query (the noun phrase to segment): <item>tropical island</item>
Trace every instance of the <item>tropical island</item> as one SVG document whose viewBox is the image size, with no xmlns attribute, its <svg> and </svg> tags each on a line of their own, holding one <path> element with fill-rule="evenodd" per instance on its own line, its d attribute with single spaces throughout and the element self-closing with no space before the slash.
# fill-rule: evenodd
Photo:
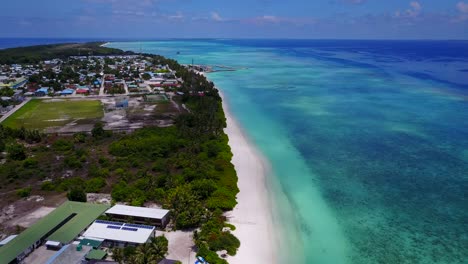
<svg viewBox="0 0 468 264">
<path fill-rule="evenodd" d="M 0 263 L 35 262 L 38 255 L 50 256 L 48 264 L 62 257 L 65 252 L 85 252 L 77 257 L 88 260 L 106 259 L 124 263 L 158 263 L 169 256 L 175 261 L 186 260 L 210 263 L 227 263 L 225 256 L 235 254 L 241 243 L 231 232 L 236 227 L 228 223 L 224 213 L 235 208 L 238 191 L 236 171 L 231 161 L 232 155 L 224 129 L 226 120 L 219 91 L 203 75 L 170 59 L 150 54 L 140 54 L 102 47 L 102 43 L 62 44 L 9 49 L 0 51 L 0 76 L 2 99 L 2 116 L 0 127 L 1 166 L 0 171 L 0 240 L 5 239 L 0 248 Z M 184 253 L 177 252 L 180 240 L 189 244 L 193 238 L 193 248 Z M 129 240 L 132 235 L 144 238 L 139 242 Z M 105 232 L 111 229 L 118 233 Z M 185 255 L 177 259 L 179 253 Z"/>
</svg>

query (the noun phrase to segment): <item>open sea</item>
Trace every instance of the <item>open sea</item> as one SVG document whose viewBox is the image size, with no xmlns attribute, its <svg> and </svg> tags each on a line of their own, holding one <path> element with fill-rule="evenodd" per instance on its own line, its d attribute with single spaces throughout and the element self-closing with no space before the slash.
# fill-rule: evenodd
<svg viewBox="0 0 468 264">
<path fill-rule="evenodd" d="M 234 72 L 218 72 L 207 75 L 225 94 L 231 111 L 249 136 L 272 165 L 273 173 L 270 177 L 285 195 L 284 201 L 277 201 L 279 215 L 278 228 L 286 230 L 281 240 L 296 242 L 290 248 L 283 248 L 281 254 L 294 263 L 341 264 L 414 263 L 468 263 L 468 41 L 357 41 L 311 40 L 185 40 L 180 41 L 128 42 L 111 43 L 110 47 L 163 55 L 185 63 L 206 64 L 245 68 Z"/>
<path fill-rule="evenodd" d="M 237 71 L 212 73 L 207 76 L 225 93 L 231 111 L 251 139 L 271 164 L 273 171 L 270 177 L 274 192 L 281 192 L 276 201 L 278 229 L 283 230 L 281 240 L 292 242 L 279 253 L 290 263 L 345 264 L 405 263 L 442 264 L 468 263 L 468 41 L 360 41 L 326 40 L 186 40 L 127 42 L 113 42 L 110 47 L 163 55 L 187 63 L 219 65 L 243 68 Z"/>
</svg>

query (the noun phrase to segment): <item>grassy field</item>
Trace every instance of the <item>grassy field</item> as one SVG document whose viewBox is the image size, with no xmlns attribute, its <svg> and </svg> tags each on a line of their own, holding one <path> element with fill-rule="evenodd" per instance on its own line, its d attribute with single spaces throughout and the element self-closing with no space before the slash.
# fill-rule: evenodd
<svg viewBox="0 0 468 264">
<path fill-rule="evenodd" d="M 98 100 L 40 100 L 36 99 L 30 101 L 8 118 L 2 123 L 5 126 L 16 128 L 24 127 L 30 129 L 37 129 L 42 130 L 51 127 L 63 126 L 73 121 L 79 120 L 79 123 L 86 122 L 92 122 L 103 117 L 103 112 L 101 102 Z"/>
</svg>

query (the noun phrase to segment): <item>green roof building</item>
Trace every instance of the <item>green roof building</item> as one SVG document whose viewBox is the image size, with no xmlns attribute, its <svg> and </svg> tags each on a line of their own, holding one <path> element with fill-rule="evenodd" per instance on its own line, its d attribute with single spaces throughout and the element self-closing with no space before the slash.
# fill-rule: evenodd
<svg viewBox="0 0 468 264">
<path fill-rule="evenodd" d="M 5 245 L 0 248 L 0 264 L 6 264 L 19 262 L 23 259 L 36 248 L 40 246 L 46 240 L 59 242 L 63 244 L 69 243 L 110 207 L 107 205 L 94 204 L 68 201 L 43 218 L 38 221 L 32 226 L 24 231 Z"/>
<path fill-rule="evenodd" d="M 101 250 L 92 249 L 86 256 L 86 259 L 91 260 L 100 260 L 104 259 L 107 255 L 107 253 L 105 251 Z"/>
</svg>

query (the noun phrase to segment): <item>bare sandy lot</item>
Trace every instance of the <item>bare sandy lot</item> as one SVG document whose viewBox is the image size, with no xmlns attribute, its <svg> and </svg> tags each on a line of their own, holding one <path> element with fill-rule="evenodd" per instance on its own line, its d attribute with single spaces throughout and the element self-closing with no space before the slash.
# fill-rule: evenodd
<svg viewBox="0 0 468 264">
<path fill-rule="evenodd" d="M 43 264 L 47 262 L 53 255 L 57 253 L 57 251 L 49 250 L 47 250 L 45 246 L 41 246 L 35 250 L 29 255 L 25 258 L 24 263 L 25 264 Z"/>
<path fill-rule="evenodd" d="M 194 251 L 193 232 L 191 231 L 179 231 L 167 232 L 157 231 L 157 236 L 164 234 L 167 239 L 168 239 L 169 243 L 169 247 L 168 254 L 165 258 L 170 259 L 178 260 L 185 264 L 186 263 L 195 263 L 196 252 Z"/>
<path fill-rule="evenodd" d="M 22 217 L 12 219 L 8 224 L 14 226 L 18 225 L 25 228 L 29 227 L 35 223 L 38 220 L 49 214 L 51 212 L 57 208 L 41 206 L 43 207 L 41 207 L 26 215 Z"/>
</svg>

